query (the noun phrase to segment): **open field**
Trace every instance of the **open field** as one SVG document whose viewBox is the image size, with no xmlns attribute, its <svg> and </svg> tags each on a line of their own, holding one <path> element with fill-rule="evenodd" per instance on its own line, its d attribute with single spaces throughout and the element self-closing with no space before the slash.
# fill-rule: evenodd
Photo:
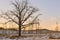
<svg viewBox="0 0 60 40">
<path fill-rule="evenodd" d="M 49 34 L 28 34 L 30 35 L 26 34 L 25 35 L 23 34 L 22 33 L 23 37 L 17 37 L 17 35 L 5 35 L 7 34 L 4 35 L 0 34 L 0 40 L 60 40 L 60 39 L 49 39 Z M 27 36 L 26 37 L 26 35 L 27 35 Z"/>
<path fill-rule="evenodd" d="M 18 38 L 14 39 L 4 38 L 5 39 L 0 39 L 1 40 L 60 40 L 60 39 L 38 39 L 34 38 L 36 39 L 30 38 L 24 38 L 16 39 Z"/>
</svg>

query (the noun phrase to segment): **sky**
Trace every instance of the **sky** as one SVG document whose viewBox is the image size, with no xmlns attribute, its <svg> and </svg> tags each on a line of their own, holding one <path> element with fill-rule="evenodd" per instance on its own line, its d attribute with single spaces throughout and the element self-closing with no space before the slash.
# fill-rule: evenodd
<svg viewBox="0 0 60 40">
<path fill-rule="evenodd" d="M 41 28 L 53 29 L 52 30 L 55 30 L 55 27 L 56 27 L 56 20 L 58 22 L 58 26 L 60 26 L 60 0 L 29 0 L 29 2 L 32 6 L 39 8 L 39 13 L 44 14 L 40 16 L 39 19 L 41 20 L 40 23 L 41 23 Z M 14 0 L 0 0 L 0 12 L 2 10 L 6 11 L 6 10 L 12 10 L 13 8 L 11 7 L 11 1 L 14 1 Z M 60 27 L 59 28 L 60 28 Z"/>
</svg>

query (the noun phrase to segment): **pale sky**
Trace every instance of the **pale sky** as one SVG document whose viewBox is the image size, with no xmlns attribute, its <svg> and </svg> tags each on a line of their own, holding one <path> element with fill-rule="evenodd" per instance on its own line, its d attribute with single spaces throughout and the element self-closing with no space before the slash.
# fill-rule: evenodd
<svg viewBox="0 0 60 40">
<path fill-rule="evenodd" d="M 56 25 L 55 21 L 56 22 L 57 21 L 60 27 L 60 0 L 29 0 L 29 3 L 33 6 L 39 8 L 41 10 L 39 12 L 42 14 L 44 14 L 38 18 L 41 20 L 41 27 L 44 28 L 52 29 L 53 28 L 54 29 Z M 5 10 L 3 11 L 8 10 L 12 10 L 13 8 L 11 6 L 11 1 L 15 1 L 13 0 L 0 0 L 0 10 Z"/>
</svg>

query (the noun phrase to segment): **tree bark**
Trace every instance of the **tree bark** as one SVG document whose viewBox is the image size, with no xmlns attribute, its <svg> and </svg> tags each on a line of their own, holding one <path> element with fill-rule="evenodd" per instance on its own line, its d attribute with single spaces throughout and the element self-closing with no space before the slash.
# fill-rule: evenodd
<svg viewBox="0 0 60 40">
<path fill-rule="evenodd" d="M 21 36 L 21 25 L 22 27 L 21 20 L 21 13 L 19 11 L 19 35 L 17 36 Z"/>
</svg>

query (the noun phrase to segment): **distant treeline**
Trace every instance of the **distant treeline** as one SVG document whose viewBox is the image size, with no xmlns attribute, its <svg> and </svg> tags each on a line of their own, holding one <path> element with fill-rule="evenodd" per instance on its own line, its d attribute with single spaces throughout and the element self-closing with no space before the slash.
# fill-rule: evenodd
<svg viewBox="0 0 60 40">
<path fill-rule="evenodd" d="M 3 27 L 0 27 L 0 30 L 13 30 L 17 31 L 17 29 L 13 28 L 4 29 Z"/>
</svg>

